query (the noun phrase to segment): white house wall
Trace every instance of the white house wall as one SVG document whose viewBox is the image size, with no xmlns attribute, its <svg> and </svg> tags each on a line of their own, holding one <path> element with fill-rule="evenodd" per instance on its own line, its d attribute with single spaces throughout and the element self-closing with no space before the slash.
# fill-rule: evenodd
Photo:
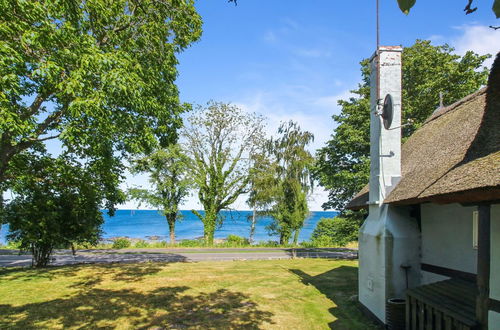
<svg viewBox="0 0 500 330">
<path fill-rule="evenodd" d="M 421 204 L 421 216 L 422 238 L 421 246 L 422 250 L 421 262 L 423 263 L 452 269 L 475 274 L 477 273 L 477 250 L 473 248 L 472 227 L 473 211 L 477 211 L 477 207 L 464 207 L 459 204 L 438 205 L 430 203 Z M 423 271 L 422 272 L 421 284 L 427 284 L 441 280 L 446 279 L 446 277 Z"/>
<path fill-rule="evenodd" d="M 491 206 L 491 249 L 490 278 L 490 299 L 500 300 L 500 204 L 496 204 Z M 489 311 L 489 330 L 500 330 L 500 313 L 493 311 Z"/>
</svg>

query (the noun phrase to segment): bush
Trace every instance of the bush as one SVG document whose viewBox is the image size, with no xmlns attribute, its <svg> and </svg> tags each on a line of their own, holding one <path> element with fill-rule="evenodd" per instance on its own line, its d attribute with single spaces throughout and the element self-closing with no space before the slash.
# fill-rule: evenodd
<svg viewBox="0 0 500 330">
<path fill-rule="evenodd" d="M 357 221 L 352 220 L 340 217 L 333 218 L 321 218 L 313 232 L 311 242 L 315 246 L 319 247 L 336 246 L 344 246 L 353 241 L 356 241 L 358 237 L 359 225 Z"/>
<path fill-rule="evenodd" d="M 249 245 L 249 240 L 246 238 L 236 235 L 231 234 L 227 236 L 227 242 L 229 245 L 233 245 L 240 246 Z"/>
<path fill-rule="evenodd" d="M 115 249 L 121 249 L 128 248 L 131 246 L 131 242 L 128 239 L 124 238 L 117 238 L 113 243 L 112 248 Z"/>
<path fill-rule="evenodd" d="M 146 248 L 150 247 L 150 245 L 147 241 L 143 240 L 140 240 L 138 241 L 134 244 L 135 249 L 136 248 Z"/>
<path fill-rule="evenodd" d="M 181 247 L 202 247 L 206 246 L 205 241 L 202 239 L 183 239 L 177 241 L 176 246 Z"/>
<path fill-rule="evenodd" d="M 16 196 L 6 204 L 1 215 L 1 222 L 9 224 L 10 233 L 6 236 L 8 240 L 18 243 L 21 250 L 31 252 L 34 267 L 44 267 L 48 265 L 53 250 L 57 248 L 66 248 L 73 244 L 94 244 L 98 242 L 101 232 L 100 228 L 104 220 L 100 209 L 103 200 L 108 196 L 103 184 L 97 180 L 94 171 L 90 168 L 82 168 L 81 164 L 63 155 L 56 159 L 52 159 L 48 156 L 35 154 L 22 154 L 19 163 L 19 173 L 24 173 L 14 181 L 11 187 Z"/>
<path fill-rule="evenodd" d="M 261 241 L 256 244 L 252 245 L 254 246 L 257 247 L 280 247 L 280 245 L 278 241 L 269 240 L 267 241 Z"/>
</svg>

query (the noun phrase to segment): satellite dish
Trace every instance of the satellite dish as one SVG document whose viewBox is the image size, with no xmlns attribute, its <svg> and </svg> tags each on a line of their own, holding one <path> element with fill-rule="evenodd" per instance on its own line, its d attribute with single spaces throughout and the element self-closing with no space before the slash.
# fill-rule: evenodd
<svg viewBox="0 0 500 330">
<path fill-rule="evenodd" d="M 381 116 L 383 120 L 383 122 L 385 129 L 389 129 L 392 123 L 393 117 L 393 100 L 391 95 L 387 94 L 384 100 L 384 102 Z"/>
</svg>

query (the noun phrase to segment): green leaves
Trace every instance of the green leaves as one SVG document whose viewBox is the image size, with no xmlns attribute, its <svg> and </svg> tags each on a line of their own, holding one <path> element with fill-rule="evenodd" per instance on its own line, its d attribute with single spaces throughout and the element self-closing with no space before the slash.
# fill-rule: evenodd
<svg viewBox="0 0 500 330">
<path fill-rule="evenodd" d="M 494 0 L 494 2 L 492 8 L 492 9 L 496 16 L 496 18 L 500 18 L 500 0 Z"/>
<path fill-rule="evenodd" d="M 128 197 L 139 202 L 143 202 L 160 210 L 165 214 L 175 214 L 175 220 L 178 214 L 179 206 L 189 194 L 190 190 L 193 185 L 193 181 L 188 172 L 189 166 L 189 159 L 184 153 L 178 144 L 174 144 L 164 149 L 157 149 L 152 154 L 133 160 L 131 168 L 131 173 L 145 173 L 149 175 L 149 181 L 152 187 L 151 190 L 132 188 L 128 189 Z"/>
<path fill-rule="evenodd" d="M 410 9 L 413 7 L 416 1 L 417 0 L 398 0 L 398 4 L 401 11 L 406 14 L 409 14 Z"/>
<path fill-rule="evenodd" d="M 165 146 L 176 141 L 177 131 L 182 125 L 181 113 L 187 108 L 179 103 L 178 88 L 174 83 L 177 76 L 177 54 L 200 37 L 202 23 L 192 1 L 162 0 L 129 1 L 125 0 L 61 1 L 14 1 L 0 1 L 1 18 L 0 25 L 0 140 L 4 142 L 0 149 L 0 183 L 3 179 L 12 155 L 34 147 L 49 135 L 59 136 L 65 148 L 83 159 L 110 158 L 118 159 L 128 153 L 149 152 L 159 144 Z"/>
<path fill-rule="evenodd" d="M 224 221 L 219 215 L 220 211 L 229 207 L 241 194 L 248 192 L 250 176 L 250 158 L 263 144 L 263 118 L 255 114 L 246 113 L 237 107 L 230 104 L 214 102 L 208 102 L 206 107 L 199 106 L 197 111 L 188 118 L 189 125 L 184 128 L 182 137 L 186 142 L 186 152 L 191 159 L 189 165 L 198 193 L 199 200 L 205 211 L 204 215 L 197 213 L 204 225 L 205 238 L 209 244 L 213 244 L 213 236 L 216 226 Z"/>
<path fill-rule="evenodd" d="M 120 193 L 117 189 L 118 183 L 112 175 L 95 172 L 92 165 L 85 166 L 73 158 L 63 155 L 55 159 L 43 154 L 34 154 L 23 153 L 16 155 L 13 161 L 19 171 L 16 179 L 10 187 L 15 196 L 6 206 L 1 218 L 10 225 L 9 239 L 20 243 L 22 249 L 32 252 L 36 266 L 45 266 L 53 249 L 57 247 L 67 248 L 71 243 L 97 243 L 101 232 L 100 227 L 103 222 L 101 210 L 105 203 L 113 204 L 122 201 Z"/>
<path fill-rule="evenodd" d="M 268 212 L 274 220 L 269 229 L 280 234 L 280 244 L 288 244 L 289 240 L 294 232 L 294 244 L 297 243 L 298 235 L 309 212 L 307 198 L 313 187 L 311 175 L 311 169 L 315 159 L 306 148 L 314 139 L 313 134 L 307 131 L 302 131 L 296 122 L 291 121 L 281 124 L 278 130 L 279 137 L 268 141 L 268 152 L 271 163 L 259 171 L 268 171 L 267 176 L 273 176 L 265 181 L 266 175 L 261 176 L 264 181 L 255 180 L 257 192 L 254 194 L 255 202 L 266 202 L 270 208 Z M 262 160 L 256 166 L 266 165 Z"/>
</svg>

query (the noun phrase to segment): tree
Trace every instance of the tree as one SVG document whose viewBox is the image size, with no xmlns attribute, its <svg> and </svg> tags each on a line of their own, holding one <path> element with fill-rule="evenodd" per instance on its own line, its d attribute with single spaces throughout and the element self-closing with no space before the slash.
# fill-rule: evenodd
<svg viewBox="0 0 500 330">
<path fill-rule="evenodd" d="M 463 57 L 452 54 L 453 49 L 447 45 L 439 46 L 434 46 L 428 41 L 417 41 L 413 46 L 404 48 L 403 53 L 403 75 L 402 79 L 403 89 L 402 117 L 406 125 L 402 130 L 403 139 L 407 139 L 425 120 L 436 108 L 440 103 L 440 93 L 442 93 L 444 104 L 450 104 L 473 92 L 486 83 L 488 70 L 481 65 L 490 55 L 481 56 L 469 51 Z M 338 102 L 342 109 L 339 115 L 334 115 L 333 119 L 339 123 L 331 138 L 324 147 L 318 150 L 315 177 L 319 180 L 319 184 L 329 190 L 329 201 L 323 204 L 323 208 L 340 210 L 343 216 L 354 216 L 344 207 L 361 188 L 368 183 L 369 173 L 369 109 L 370 77 L 368 60 L 363 60 L 360 65 L 363 79 L 357 90 L 351 92 L 357 96 Z M 358 218 L 363 214 L 357 213 Z M 411 119 L 412 123 L 407 122 Z"/>
<path fill-rule="evenodd" d="M 400 8 L 403 13 L 408 14 L 411 8 L 415 5 L 416 1 L 417 0 L 397 0 Z M 500 0 L 493 0 L 493 4 L 492 9 L 496 16 L 496 18 L 500 18 Z M 472 6 L 473 0 L 467 0 L 467 4 L 464 10 L 466 14 L 470 14 L 476 11 L 477 7 L 472 8 Z M 232 1 L 237 2 L 234 0 L 230 0 Z"/>
<path fill-rule="evenodd" d="M 189 158 L 182 151 L 180 145 L 176 144 L 164 149 L 160 149 L 149 155 L 134 161 L 131 169 L 133 173 L 149 173 L 149 181 L 152 186 L 151 190 L 136 188 L 129 189 L 129 198 L 144 202 L 161 210 L 167 221 L 169 227 L 170 239 L 170 244 L 175 244 L 175 226 L 176 222 L 180 217 L 179 206 L 188 195 L 192 185 L 192 181 L 188 174 L 188 168 Z"/>
<path fill-rule="evenodd" d="M 262 150 L 258 150 L 255 154 L 251 155 L 250 181 L 250 186 L 247 203 L 253 211 L 251 216 L 248 219 L 251 223 L 249 242 L 252 243 L 255 232 L 256 224 L 258 218 L 267 214 L 266 209 L 272 202 L 273 198 L 277 192 L 275 184 L 275 178 L 274 173 L 276 173 L 276 163 L 274 163 L 264 148 Z"/>
<path fill-rule="evenodd" d="M 180 115 L 187 107 L 179 104 L 178 91 L 175 85 L 177 54 L 199 38 L 201 33 L 201 20 L 194 7 L 193 1 L 155 0 L 118 0 L 114 1 L 97 0 L 89 1 L 0 1 L 0 77 L 0 194 L 6 187 L 7 173 L 14 157 L 41 142 L 53 139 L 61 140 L 66 151 L 104 166 L 101 172 L 106 172 L 109 165 L 121 164 L 116 158 L 128 152 L 150 151 L 158 139 L 163 146 L 176 140 L 176 130 L 183 124 Z"/>
<path fill-rule="evenodd" d="M 274 221 L 269 228 L 273 232 L 277 232 L 280 236 L 280 244 L 288 244 L 293 233 L 293 243 L 297 244 L 300 231 L 309 212 L 307 201 L 308 194 L 313 189 L 313 182 L 311 176 L 311 170 L 314 163 L 314 158 L 306 148 L 309 143 L 313 141 L 314 137 L 312 133 L 306 131 L 302 131 L 296 122 L 290 121 L 287 123 L 282 123 L 278 130 L 279 137 L 275 139 L 271 139 L 269 143 L 269 151 L 273 158 L 275 163 L 274 167 L 274 187 L 272 202 L 268 213 L 273 217 Z"/>
<path fill-rule="evenodd" d="M 43 154 L 29 154 L 25 152 L 16 156 L 22 157 L 23 175 L 19 176 L 11 188 L 15 196 L 6 206 L 2 215 L 3 220 L 9 223 L 10 229 L 9 239 L 19 242 L 21 249 L 32 253 L 34 267 L 43 267 L 47 265 L 54 248 L 65 247 L 76 243 L 97 243 L 101 233 L 100 227 L 103 222 L 101 209 L 104 205 L 107 187 L 106 183 L 100 181 L 90 166 L 81 164 L 73 158 L 63 155 L 55 159 Z M 117 199 L 106 201 L 112 204 L 123 201 L 123 196 L 117 193 Z M 111 216 L 114 210 L 109 209 Z"/>
<path fill-rule="evenodd" d="M 342 247 L 353 241 L 357 241 L 358 237 L 359 225 L 356 221 L 340 217 L 333 218 L 321 218 L 317 224 L 311 236 L 311 241 L 313 245 L 320 247 L 328 247 L 337 246 Z"/>
<path fill-rule="evenodd" d="M 241 109 L 230 104 L 209 102 L 206 107 L 198 107 L 198 111 L 188 118 L 189 125 L 183 130 L 183 136 L 186 141 L 186 153 L 191 158 L 190 165 L 195 185 L 198 190 L 198 197 L 204 209 L 204 214 L 194 210 L 193 213 L 203 222 L 205 242 L 212 245 L 216 227 L 222 225 L 223 221 L 220 211 L 227 208 L 242 194 L 248 192 L 250 176 L 249 171 L 251 165 L 250 157 L 259 147 L 263 140 L 263 119 L 255 114 L 244 113 Z"/>
</svg>

